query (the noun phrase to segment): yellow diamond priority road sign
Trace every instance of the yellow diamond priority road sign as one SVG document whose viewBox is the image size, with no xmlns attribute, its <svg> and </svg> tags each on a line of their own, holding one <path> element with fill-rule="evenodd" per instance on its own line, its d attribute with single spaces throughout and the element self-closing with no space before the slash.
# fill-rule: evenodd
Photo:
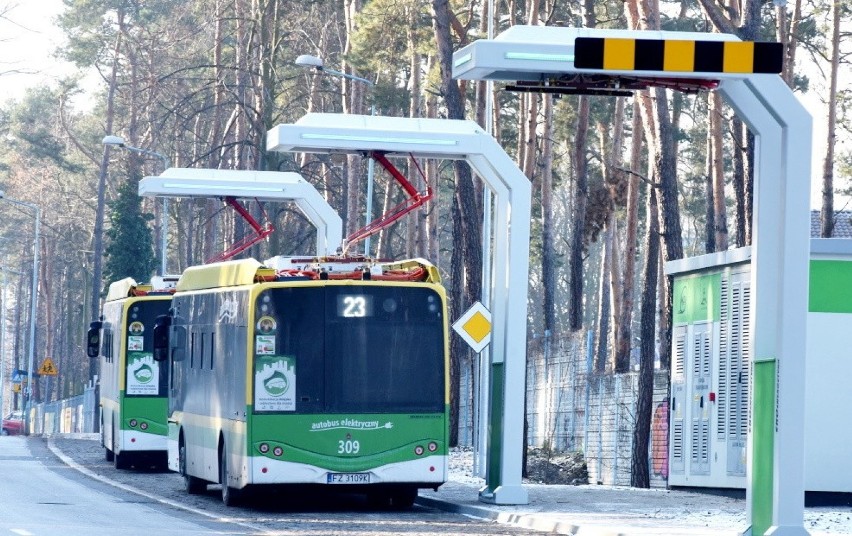
<svg viewBox="0 0 852 536">
<path fill-rule="evenodd" d="M 452 325 L 453 329 L 468 343 L 475 352 L 479 353 L 490 343 L 492 327 L 490 312 L 481 302 L 477 301 Z"/>
</svg>

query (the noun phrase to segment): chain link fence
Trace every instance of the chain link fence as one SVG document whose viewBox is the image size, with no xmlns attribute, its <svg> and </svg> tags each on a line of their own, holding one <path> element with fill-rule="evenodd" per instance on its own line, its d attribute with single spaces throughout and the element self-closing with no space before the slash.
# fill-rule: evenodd
<svg viewBox="0 0 852 536">
<path fill-rule="evenodd" d="M 30 434 L 71 433 L 90 433 L 98 431 L 95 425 L 99 418 L 98 411 L 97 389 L 93 387 L 87 387 L 83 394 L 58 401 L 34 404 L 30 411 Z"/>
<path fill-rule="evenodd" d="M 527 445 L 563 452 L 582 452 L 586 460 L 590 483 L 613 485 L 630 485 L 633 440 L 638 392 L 638 371 L 619 374 L 595 374 L 592 370 L 592 359 L 588 334 L 578 333 L 557 337 L 537 337 L 529 340 L 527 358 Z M 669 385 L 668 370 L 655 371 L 649 460 L 651 487 L 666 487 L 668 474 L 668 413 Z M 461 386 L 459 442 L 463 446 L 473 446 L 476 417 L 475 388 L 479 366 L 463 367 L 460 380 Z"/>
</svg>

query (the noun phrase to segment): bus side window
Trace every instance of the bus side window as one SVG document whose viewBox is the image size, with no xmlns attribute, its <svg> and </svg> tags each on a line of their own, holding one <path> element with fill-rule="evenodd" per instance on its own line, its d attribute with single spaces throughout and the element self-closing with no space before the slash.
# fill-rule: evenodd
<svg viewBox="0 0 852 536">
<path fill-rule="evenodd" d="M 99 357 L 100 343 L 100 331 L 102 327 L 102 322 L 98 321 L 94 321 L 90 323 L 90 327 L 87 333 L 87 355 L 91 358 Z"/>
<path fill-rule="evenodd" d="M 182 361 L 185 359 L 186 337 L 186 328 L 183 326 L 172 326 L 171 331 L 172 329 L 171 335 L 169 339 L 172 356 L 172 361 Z"/>
<path fill-rule="evenodd" d="M 105 323 L 103 326 L 103 333 L 101 339 L 101 353 L 104 357 L 106 362 L 111 363 L 113 355 L 112 348 L 112 329 L 111 324 Z"/>
<path fill-rule="evenodd" d="M 169 338 L 169 329 L 171 325 L 171 317 L 168 315 L 159 315 L 156 319 L 153 331 L 153 357 L 155 361 L 164 361 L 168 358 Z"/>
</svg>

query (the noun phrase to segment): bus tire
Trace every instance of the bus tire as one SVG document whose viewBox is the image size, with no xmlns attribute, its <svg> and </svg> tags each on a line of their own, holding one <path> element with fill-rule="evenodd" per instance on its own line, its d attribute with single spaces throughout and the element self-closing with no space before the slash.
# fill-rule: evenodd
<svg viewBox="0 0 852 536">
<path fill-rule="evenodd" d="M 203 493 L 206 489 L 206 483 L 202 480 L 187 473 L 186 448 L 182 438 L 181 439 L 179 450 L 179 461 L 180 473 L 184 480 L 184 487 L 186 492 L 191 495 L 195 495 Z"/>
<path fill-rule="evenodd" d="M 115 469 L 124 470 L 130 468 L 132 464 L 131 453 L 114 453 L 113 460 Z"/>
<path fill-rule="evenodd" d="M 108 462 L 113 462 L 114 460 L 114 455 L 113 451 L 112 451 L 106 447 L 104 447 L 105 456 L 105 460 Z"/>
<path fill-rule="evenodd" d="M 394 489 L 389 495 L 389 508 L 397 511 L 410 509 L 413 505 L 418 495 L 418 488 L 411 486 L 405 486 Z"/>
<path fill-rule="evenodd" d="M 380 510 L 388 510 L 399 511 L 409 509 L 413 504 L 418 494 L 418 488 L 411 486 L 393 486 L 380 489 L 367 494 L 368 505 L 372 508 Z"/>
<path fill-rule="evenodd" d="M 220 472 L 221 493 L 223 504 L 228 507 L 238 506 L 242 502 L 243 496 L 243 490 L 239 490 L 228 485 L 228 468 L 227 455 L 225 450 L 223 447 L 220 451 Z"/>
</svg>

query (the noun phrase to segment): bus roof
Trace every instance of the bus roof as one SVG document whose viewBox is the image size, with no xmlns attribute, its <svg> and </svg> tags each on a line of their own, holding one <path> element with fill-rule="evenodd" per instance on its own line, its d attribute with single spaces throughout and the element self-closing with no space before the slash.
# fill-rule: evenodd
<svg viewBox="0 0 852 536">
<path fill-rule="evenodd" d="M 441 280 L 438 269 L 426 260 L 418 258 L 392 262 L 374 262 L 361 258 L 354 259 L 325 257 L 307 258 L 295 258 L 275 257 L 263 263 L 251 258 L 214 263 L 190 267 L 184 271 L 176 286 L 178 292 L 249 285 L 259 282 L 283 281 L 293 278 L 306 279 L 367 279 L 393 281 L 415 281 L 440 284 Z"/>
<path fill-rule="evenodd" d="M 274 277 L 275 273 L 274 269 L 267 268 L 255 259 L 249 258 L 247 259 L 220 262 L 190 267 L 185 270 L 179 280 L 176 288 L 178 292 L 232 286 L 249 285 L 255 283 L 258 277 L 265 279 Z"/>
<path fill-rule="evenodd" d="M 107 296 L 105 301 L 109 302 L 131 297 L 159 294 L 172 294 L 174 291 L 173 276 L 167 276 L 159 278 L 156 288 L 153 284 L 138 284 L 131 276 L 111 283 L 108 290 Z"/>
<path fill-rule="evenodd" d="M 131 296 L 132 292 L 138 285 L 136 281 L 130 277 L 128 277 L 114 282 L 109 285 L 106 301 L 113 301 L 126 298 Z"/>
</svg>

